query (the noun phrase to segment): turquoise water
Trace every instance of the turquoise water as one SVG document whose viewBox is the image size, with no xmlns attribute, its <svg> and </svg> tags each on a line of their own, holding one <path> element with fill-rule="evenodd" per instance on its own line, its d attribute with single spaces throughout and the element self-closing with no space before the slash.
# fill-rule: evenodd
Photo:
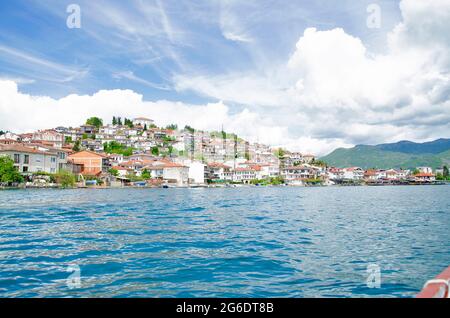
<svg viewBox="0 0 450 318">
<path fill-rule="evenodd" d="M 414 187 L 273 188 L 109 190 L 58 190 L 0 191 L 0 297 L 351 297 L 412 297 L 419 291 L 426 280 L 431 279 L 450 265 L 450 185 Z M 381 268 L 381 287 L 373 289 L 367 287 L 367 267 L 372 263 Z M 72 264 L 80 267 L 80 285 L 67 285 L 68 268 Z"/>
</svg>

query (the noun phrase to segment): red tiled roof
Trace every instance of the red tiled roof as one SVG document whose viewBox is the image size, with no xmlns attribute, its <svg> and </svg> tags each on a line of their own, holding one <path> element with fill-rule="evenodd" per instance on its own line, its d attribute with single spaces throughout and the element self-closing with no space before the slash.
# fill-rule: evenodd
<svg viewBox="0 0 450 318">
<path fill-rule="evenodd" d="M 107 155 L 105 154 L 95 152 L 87 150 L 82 150 L 84 151 L 77 152 L 70 155 L 69 157 L 77 157 L 84 154 L 92 155 L 104 158 L 107 158 Z"/>
<path fill-rule="evenodd" d="M 212 163 L 208 163 L 208 167 L 217 168 L 223 168 L 227 169 L 232 168 L 222 163 L 218 163 L 214 162 Z"/>
<path fill-rule="evenodd" d="M 431 173 L 420 173 L 416 175 L 414 176 L 416 177 L 435 177 L 435 175 Z"/>
<path fill-rule="evenodd" d="M 51 152 L 40 151 L 33 148 L 22 146 L 24 145 L 18 144 L 11 144 L 9 145 L 0 145 L 0 151 L 19 152 L 34 154 L 54 155 L 54 156 L 58 154 Z"/>
</svg>

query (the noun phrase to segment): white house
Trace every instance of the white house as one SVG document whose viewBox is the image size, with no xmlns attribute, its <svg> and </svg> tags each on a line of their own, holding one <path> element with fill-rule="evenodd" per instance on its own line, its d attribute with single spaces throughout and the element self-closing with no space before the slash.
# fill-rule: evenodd
<svg viewBox="0 0 450 318">
<path fill-rule="evenodd" d="M 313 179 L 317 178 L 317 171 L 313 168 L 309 166 L 305 165 L 289 167 L 283 169 L 282 171 L 282 175 L 284 178 L 286 182 L 290 183 L 294 182 L 298 180 L 302 180 Z"/>
<path fill-rule="evenodd" d="M 415 182 L 426 183 L 434 182 L 436 181 L 436 177 L 434 174 L 430 173 L 420 173 L 414 176 L 414 178 Z"/>
<path fill-rule="evenodd" d="M 21 145 L 17 144 L 11 145 L 0 145 L 0 155 L 6 155 L 10 157 L 14 162 L 14 166 L 18 169 L 18 171 L 24 174 L 40 172 L 53 173 L 58 172 L 58 153 L 49 152 L 41 151 Z"/>
<path fill-rule="evenodd" d="M 148 129 L 149 128 L 153 125 L 154 125 L 154 120 L 143 117 L 138 117 L 140 118 L 135 118 L 133 121 L 133 125 L 136 126 L 140 126 L 145 127 L 146 125 Z"/>
<path fill-rule="evenodd" d="M 433 173 L 433 169 L 430 167 L 418 167 L 417 169 L 420 173 L 425 174 L 431 174 Z"/>
<path fill-rule="evenodd" d="M 361 180 L 364 178 L 364 174 L 365 172 L 362 168 L 356 167 L 350 167 L 352 168 L 347 168 L 343 169 L 344 175 L 343 173 L 343 178 L 347 180 L 352 180 L 356 181 Z"/>
<path fill-rule="evenodd" d="M 5 134 L 1 135 L 0 136 L 0 140 L 11 140 L 20 141 L 21 139 L 22 138 L 18 135 L 11 132 L 6 132 Z"/>
<path fill-rule="evenodd" d="M 250 183 L 252 180 L 256 180 L 257 179 L 257 175 L 255 170 L 252 168 L 248 168 L 237 168 L 234 170 L 233 181 L 238 182 L 246 183 Z"/>
<path fill-rule="evenodd" d="M 203 163 L 198 161 L 186 160 L 180 160 L 178 163 L 189 168 L 189 183 L 192 184 L 202 185 L 205 184 L 205 179 L 206 165 Z"/>
</svg>

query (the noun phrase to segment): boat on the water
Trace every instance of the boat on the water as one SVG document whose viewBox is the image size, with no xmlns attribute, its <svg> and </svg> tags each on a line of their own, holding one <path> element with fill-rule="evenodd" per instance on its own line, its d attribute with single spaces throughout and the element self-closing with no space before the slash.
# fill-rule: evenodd
<svg viewBox="0 0 450 318">
<path fill-rule="evenodd" d="M 431 280 L 426 283 L 422 291 L 415 298 L 450 298 L 450 266 L 444 272 L 439 275 L 434 279 Z"/>
</svg>

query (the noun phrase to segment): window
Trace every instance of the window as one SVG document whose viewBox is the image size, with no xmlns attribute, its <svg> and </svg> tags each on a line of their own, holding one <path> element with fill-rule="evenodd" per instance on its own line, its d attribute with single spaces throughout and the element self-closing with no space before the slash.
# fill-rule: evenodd
<svg viewBox="0 0 450 318">
<path fill-rule="evenodd" d="M 56 157 L 51 157 L 51 163 L 56 163 Z"/>
<path fill-rule="evenodd" d="M 16 164 L 20 164 L 20 154 L 14 154 L 14 163 Z"/>
<path fill-rule="evenodd" d="M 23 172 L 28 172 L 28 167 L 26 166 L 23 167 Z"/>
<path fill-rule="evenodd" d="M 28 159 L 30 159 L 29 155 L 24 155 L 24 164 L 29 164 L 30 160 Z"/>
</svg>

